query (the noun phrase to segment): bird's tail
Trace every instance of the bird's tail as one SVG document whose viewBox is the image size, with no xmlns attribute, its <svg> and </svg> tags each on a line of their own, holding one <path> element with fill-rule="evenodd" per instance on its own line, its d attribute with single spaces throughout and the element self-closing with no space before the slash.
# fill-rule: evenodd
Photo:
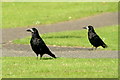
<svg viewBox="0 0 120 80">
<path fill-rule="evenodd" d="M 108 46 L 105 44 L 102 45 L 103 48 L 107 48 Z"/>
<path fill-rule="evenodd" d="M 56 57 L 50 50 L 48 54 L 49 55 L 54 58 L 56 58 Z"/>
</svg>

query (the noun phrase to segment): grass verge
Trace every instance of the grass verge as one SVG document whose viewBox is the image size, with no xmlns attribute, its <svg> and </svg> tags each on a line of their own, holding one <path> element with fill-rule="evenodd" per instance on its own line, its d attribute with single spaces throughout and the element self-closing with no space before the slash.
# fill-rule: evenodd
<svg viewBox="0 0 120 80">
<path fill-rule="evenodd" d="M 85 30 L 76 30 L 74 31 L 70 31 L 58 32 L 52 33 L 42 34 L 41 36 L 47 45 L 51 45 L 64 46 L 72 46 L 87 47 L 91 47 L 93 46 L 89 43 L 87 35 L 87 31 Z M 109 26 L 98 28 L 95 29 L 97 34 L 99 35 L 108 46 L 109 47 L 103 50 L 118 50 L 118 27 L 117 25 L 115 26 Z M 26 38 L 15 40 L 14 39 L 13 43 L 20 44 L 29 44 L 30 38 L 32 37 L 28 37 Z M 103 49 L 102 47 L 99 48 Z"/>
<path fill-rule="evenodd" d="M 3 63 L 2 66 L 3 78 L 117 78 L 118 76 L 118 59 L 89 59 L 71 58 L 59 58 L 55 59 L 49 58 L 43 58 L 43 60 L 37 60 L 36 57 L 4 57 L 2 58 Z"/>
<path fill-rule="evenodd" d="M 2 26 L 3 24 L 2 28 L 7 28 L 22 27 L 32 25 L 33 25 L 50 24 L 65 21 L 72 20 L 89 16 L 106 12 L 117 12 L 118 10 L 118 3 L 112 2 L 3 2 L 2 5 Z"/>
</svg>

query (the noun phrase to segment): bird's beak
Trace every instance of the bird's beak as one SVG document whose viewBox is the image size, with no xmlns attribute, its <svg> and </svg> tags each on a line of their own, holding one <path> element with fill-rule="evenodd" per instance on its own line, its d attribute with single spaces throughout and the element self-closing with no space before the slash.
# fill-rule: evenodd
<svg viewBox="0 0 120 80">
<path fill-rule="evenodd" d="M 27 29 L 26 31 L 31 32 L 35 32 L 31 29 Z"/>
<path fill-rule="evenodd" d="M 83 29 L 85 29 L 89 30 L 88 25 L 87 27 L 83 27 Z"/>
<path fill-rule="evenodd" d="M 32 30 L 28 29 L 25 31 L 32 32 L 30 31 Z"/>
<path fill-rule="evenodd" d="M 87 27 L 83 27 L 83 29 L 87 29 Z"/>
</svg>

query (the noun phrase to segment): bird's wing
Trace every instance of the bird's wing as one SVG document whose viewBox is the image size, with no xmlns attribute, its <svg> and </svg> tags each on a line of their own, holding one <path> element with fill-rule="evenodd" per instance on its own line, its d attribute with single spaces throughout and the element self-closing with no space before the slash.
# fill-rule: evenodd
<svg viewBox="0 0 120 80">
<path fill-rule="evenodd" d="M 51 52 L 42 39 L 40 39 L 37 41 L 41 43 L 38 44 L 40 44 L 40 48 L 42 52 L 47 54 L 55 58 L 57 57 Z"/>
<path fill-rule="evenodd" d="M 103 40 L 97 35 L 94 37 L 97 42 L 103 47 L 104 47 L 104 48 L 108 46 L 103 42 Z"/>
<path fill-rule="evenodd" d="M 96 39 L 99 40 L 100 43 L 104 43 L 101 38 L 97 35 L 96 34 Z"/>
<path fill-rule="evenodd" d="M 45 43 L 42 39 L 38 39 L 38 41 L 37 41 L 39 45 L 41 50 L 46 51 L 48 51 L 49 50 Z"/>
</svg>

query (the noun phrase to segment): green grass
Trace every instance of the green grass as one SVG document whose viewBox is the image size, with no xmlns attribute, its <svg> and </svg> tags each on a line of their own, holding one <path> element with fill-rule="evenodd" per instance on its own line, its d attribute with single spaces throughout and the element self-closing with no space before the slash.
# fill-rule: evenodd
<svg viewBox="0 0 120 80">
<path fill-rule="evenodd" d="M 37 60 L 36 57 L 2 57 L 3 61 L 2 68 L 3 78 L 117 78 L 118 76 L 118 59 L 89 59 L 71 58 L 56 58 L 58 59 L 43 58 L 43 60 Z"/>
<path fill-rule="evenodd" d="M 0 57 L 0 80 L 2 77 L 2 57 Z M 2 51 L 0 51 L 1 53 L 2 53 Z M 1 54 L 1 55 L 2 55 L 2 54 Z"/>
<path fill-rule="evenodd" d="M 117 12 L 118 8 L 118 3 L 112 2 L 3 2 L 2 5 L 2 22 L 3 28 L 22 27 L 36 25 L 46 24 L 50 24 L 65 21 L 72 20 L 85 17 L 94 15 L 107 12 Z"/>
<path fill-rule="evenodd" d="M 87 30 L 73 30 L 75 31 L 70 31 L 58 32 L 52 33 L 42 34 L 41 36 L 47 45 L 51 45 L 64 46 L 72 46 L 87 47 L 91 47 L 93 46 L 89 43 L 87 35 Z M 118 27 L 117 25 L 115 26 L 108 26 L 99 28 L 95 28 L 96 32 L 104 41 L 108 46 L 109 47 L 103 50 L 118 50 Z M 32 37 L 28 37 L 26 38 L 15 40 L 14 39 L 13 43 L 20 44 L 29 44 L 30 38 Z M 104 48 L 99 47 L 102 49 Z"/>
</svg>

